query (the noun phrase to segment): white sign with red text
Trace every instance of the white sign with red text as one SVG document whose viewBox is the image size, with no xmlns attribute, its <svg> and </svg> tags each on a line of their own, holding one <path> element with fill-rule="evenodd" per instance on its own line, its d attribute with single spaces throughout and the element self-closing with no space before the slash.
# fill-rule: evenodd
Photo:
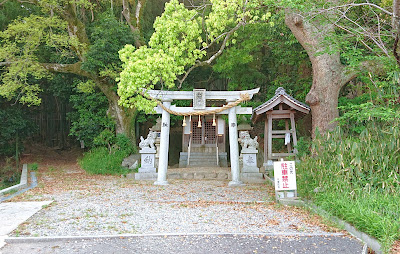
<svg viewBox="0 0 400 254">
<path fill-rule="evenodd" d="M 295 163 L 294 161 L 277 161 L 279 162 L 274 162 L 274 171 L 275 189 L 276 191 L 289 190 L 296 190 L 297 188 L 296 182 Z"/>
</svg>

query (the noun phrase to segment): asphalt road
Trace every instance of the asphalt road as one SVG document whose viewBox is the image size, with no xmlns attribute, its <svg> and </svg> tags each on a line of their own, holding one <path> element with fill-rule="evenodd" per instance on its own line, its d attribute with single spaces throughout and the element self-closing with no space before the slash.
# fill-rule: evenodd
<svg viewBox="0 0 400 254">
<path fill-rule="evenodd" d="M 78 238 L 14 238 L 6 240 L 7 244 L 0 250 L 0 254 L 13 254 L 22 253 L 26 254 L 47 253 L 57 253 L 64 254 L 79 253 L 83 254 L 104 253 L 138 253 L 142 254 L 153 253 L 189 253 L 191 254 L 216 253 L 220 254 L 225 253 L 263 253 L 274 254 L 307 253 L 330 254 L 334 253 L 349 254 L 363 253 L 363 247 L 362 243 L 355 239 L 347 236 L 335 234 L 329 235 L 304 235 L 300 236 L 296 235 L 277 236 L 259 235 L 233 235 L 227 234 L 217 235 L 177 235 L 135 236 L 98 237 Z"/>
</svg>

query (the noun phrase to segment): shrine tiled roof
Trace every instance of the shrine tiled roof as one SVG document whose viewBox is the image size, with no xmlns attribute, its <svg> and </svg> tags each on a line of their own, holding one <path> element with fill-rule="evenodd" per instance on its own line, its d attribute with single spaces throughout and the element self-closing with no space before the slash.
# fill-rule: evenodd
<svg viewBox="0 0 400 254">
<path fill-rule="evenodd" d="M 301 112 L 305 114 L 308 114 L 310 110 L 309 106 L 297 100 L 288 94 L 286 92 L 284 88 L 280 87 L 275 91 L 275 95 L 270 99 L 261 105 L 253 109 L 253 115 L 256 114 L 258 115 L 273 109 L 279 102 L 287 104 L 287 105 L 291 106 L 296 110 Z M 280 100 L 278 103 L 277 100 Z M 287 100 L 283 100 L 283 98 L 285 99 Z"/>
</svg>

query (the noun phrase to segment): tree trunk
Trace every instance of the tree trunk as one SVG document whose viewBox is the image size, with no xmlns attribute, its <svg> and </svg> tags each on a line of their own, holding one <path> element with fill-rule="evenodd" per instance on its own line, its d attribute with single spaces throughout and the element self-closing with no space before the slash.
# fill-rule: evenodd
<svg viewBox="0 0 400 254">
<path fill-rule="evenodd" d="M 118 105 L 119 97 L 108 84 L 102 82 L 97 80 L 97 85 L 105 95 L 108 99 L 109 103 L 109 108 L 107 113 L 115 120 L 116 124 L 116 134 L 125 134 L 129 138 L 130 138 L 135 146 L 136 139 L 135 124 L 136 119 L 137 115 L 137 109 L 133 108 L 124 108 Z"/>
<path fill-rule="evenodd" d="M 312 120 L 312 136 L 314 139 L 317 129 L 321 134 L 333 129 L 336 125 L 333 120 L 338 117 L 338 98 L 340 89 L 349 81 L 350 76 L 345 73 L 344 67 L 340 62 L 340 55 L 338 51 L 331 54 L 323 53 L 327 46 L 324 42 L 326 36 L 334 32 L 334 26 L 331 24 L 320 23 L 317 21 L 307 22 L 299 15 L 288 10 L 286 12 L 285 22 L 296 38 L 301 44 L 308 54 L 312 64 L 313 74 L 313 82 L 310 90 L 306 97 L 306 102 L 311 106 Z"/>
</svg>

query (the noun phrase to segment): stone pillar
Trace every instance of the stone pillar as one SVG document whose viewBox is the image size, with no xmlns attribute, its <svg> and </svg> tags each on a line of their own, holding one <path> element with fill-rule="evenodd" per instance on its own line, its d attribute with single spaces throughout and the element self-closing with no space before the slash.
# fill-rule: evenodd
<svg viewBox="0 0 400 254">
<path fill-rule="evenodd" d="M 229 109 L 228 118 L 229 116 L 229 136 L 230 150 L 231 170 L 232 180 L 233 181 L 229 182 L 229 186 L 240 186 L 244 184 L 240 181 L 239 155 L 238 134 L 237 128 L 237 124 L 236 107 L 233 107 Z M 233 101 L 229 101 L 227 102 L 231 102 Z"/>
<path fill-rule="evenodd" d="M 170 114 L 164 110 L 162 112 L 161 130 L 160 139 L 160 152 L 157 181 L 153 183 L 156 185 L 167 185 L 168 183 L 166 177 L 167 179 L 168 157 L 169 140 L 170 126 Z M 164 98 L 163 105 L 168 108 L 172 105 L 171 104 L 172 100 L 165 100 Z"/>
</svg>

